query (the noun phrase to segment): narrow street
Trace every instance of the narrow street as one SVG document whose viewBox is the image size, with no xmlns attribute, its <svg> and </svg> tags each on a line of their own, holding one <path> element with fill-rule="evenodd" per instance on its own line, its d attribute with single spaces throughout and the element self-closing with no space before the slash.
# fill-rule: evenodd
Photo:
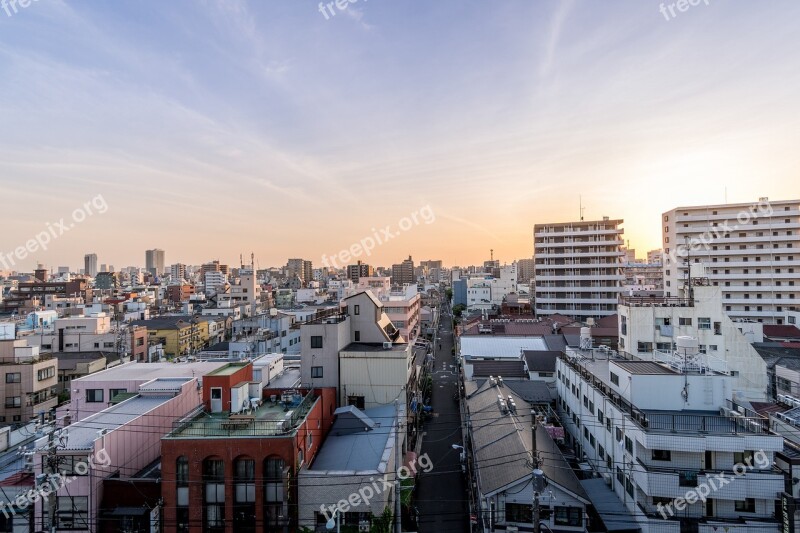
<svg viewBox="0 0 800 533">
<path fill-rule="evenodd" d="M 421 453 L 428 454 L 434 467 L 430 473 L 421 475 L 417 495 L 417 506 L 419 513 L 418 530 L 422 533 L 457 533 L 469 531 L 469 522 L 466 485 L 460 462 L 460 449 L 453 449 L 452 444 L 463 445 L 459 405 L 453 396 L 458 392 L 459 379 L 452 355 L 453 337 L 451 316 L 443 314 L 440 321 L 439 337 L 434 347 L 433 384 L 432 395 L 433 418 L 426 422 L 423 428 L 424 433 Z M 449 313 L 449 307 L 446 303 L 443 307 L 444 312 Z"/>
</svg>

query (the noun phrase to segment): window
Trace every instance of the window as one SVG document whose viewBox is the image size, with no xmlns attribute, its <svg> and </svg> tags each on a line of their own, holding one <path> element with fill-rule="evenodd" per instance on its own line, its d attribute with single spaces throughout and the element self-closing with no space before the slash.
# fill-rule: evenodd
<svg viewBox="0 0 800 533">
<path fill-rule="evenodd" d="M 755 498 L 747 498 L 742 501 L 735 501 L 735 512 L 755 513 Z"/>
<path fill-rule="evenodd" d="M 203 496 L 204 511 L 203 514 L 205 531 L 223 532 L 225 527 L 225 499 L 224 462 L 220 459 L 207 459 L 203 461 L 203 481 L 204 485 Z"/>
<path fill-rule="evenodd" d="M 626 435 L 625 440 L 625 448 L 628 453 L 633 454 L 633 445 L 632 440 L 628 437 Z"/>
<path fill-rule="evenodd" d="M 639 341 L 637 347 L 638 352 L 651 352 L 653 348 L 653 343 L 649 342 L 645 342 Z"/>
<path fill-rule="evenodd" d="M 323 346 L 323 340 L 322 336 L 311 336 L 310 341 L 311 348 L 321 349 Z"/>
<path fill-rule="evenodd" d="M 321 366 L 313 366 L 315 367 L 311 367 L 311 377 L 314 378 L 322 378 L 323 376 L 323 367 Z"/>
<path fill-rule="evenodd" d="M 37 380 L 40 381 L 54 377 L 56 374 L 56 370 L 55 365 L 43 369 L 37 370 Z"/>
<path fill-rule="evenodd" d="M 652 452 L 652 460 L 657 461 L 671 461 L 671 450 L 663 450 L 653 449 Z"/>
<path fill-rule="evenodd" d="M 13 397 L 6 397 L 5 400 L 5 407 L 8 408 L 17 408 L 21 407 L 21 397 L 19 396 L 15 396 Z"/>
<path fill-rule="evenodd" d="M 580 527 L 583 523 L 583 509 L 576 507 L 566 507 L 556 506 L 554 509 L 554 525 L 561 526 Z"/>
<path fill-rule="evenodd" d="M 109 400 L 112 400 L 116 395 L 121 394 L 127 393 L 127 389 L 121 388 L 119 389 L 110 389 L 109 392 Z"/>
<path fill-rule="evenodd" d="M 509 522 L 515 522 L 529 524 L 532 522 L 532 506 L 528 505 L 511 503 L 505 503 L 506 521 Z"/>
<path fill-rule="evenodd" d="M 88 521 L 88 497 L 84 496 L 76 497 L 58 497 L 56 520 L 56 529 L 75 530 L 86 530 L 89 528 Z"/>
<path fill-rule="evenodd" d="M 86 389 L 86 403 L 98 403 L 104 401 L 104 389 Z"/>
<path fill-rule="evenodd" d="M 619 376 L 613 372 L 610 372 L 610 379 L 611 383 L 617 386 L 619 386 Z"/>
<path fill-rule="evenodd" d="M 348 405 L 351 405 L 363 410 L 365 407 L 365 396 L 358 396 L 352 395 L 348 397 Z"/>
<path fill-rule="evenodd" d="M 598 421 L 601 425 L 602 424 L 604 423 L 604 414 L 602 411 L 598 409 L 597 414 Z"/>
<path fill-rule="evenodd" d="M 360 331 L 355 331 L 354 334 L 354 341 L 356 342 L 360 342 Z"/>
<path fill-rule="evenodd" d="M 285 466 L 283 459 L 274 457 L 268 457 L 265 461 L 264 468 L 265 488 L 264 493 L 266 520 L 267 523 L 274 526 L 277 525 L 283 513 L 284 491 L 284 486 L 283 473 Z"/>
<path fill-rule="evenodd" d="M 691 317 L 679 317 L 679 326 L 692 326 L 693 322 Z"/>
<path fill-rule="evenodd" d="M 701 330 L 710 330 L 711 328 L 711 319 L 702 317 L 698 319 L 698 329 Z"/>
<path fill-rule="evenodd" d="M 234 464 L 234 530 L 238 532 L 255 532 L 256 513 L 255 502 L 255 460 L 248 458 L 238 458 Z"/>
<path fill-rule="evenodd" d="M 734 464 L 749 465 L 753 465 L 753 451 L 746 450 L 742 452 L 734 452 Z"/>
<path fill-rule="evenodd" d="M 21 381 L 21 374 L 20 372 L 16 372 L 14 373 L 6 373 L 6 383 L 20 383 Z"/>
</svg>

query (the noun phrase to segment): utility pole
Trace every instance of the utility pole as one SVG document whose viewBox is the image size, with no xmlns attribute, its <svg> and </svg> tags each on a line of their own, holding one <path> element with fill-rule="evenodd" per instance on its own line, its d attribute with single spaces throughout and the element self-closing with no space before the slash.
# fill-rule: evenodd
<svg viewBox="0 0 800 533">
<path fill-rule="evenodd" d="M 400 448 L 401 439 L 400 438 L 400 431 L 401 427 L 400 420 L 399 399 L 395 399 L 396 420 L 395 429 L 395 514 L 395 533 L 401 533 L 401 489 L 399 475 L 399 469 L 401 465 L 402 457 L 402 451 Z"/>
<path fill-rule="evenodd" d="M 536 468 L 532 471 L 533 501 L 533 529 L 534 533 L 540 533 L 541 529 L 540 520 L 540 505 L 539 500 L 540 494 L 544 487 L 544 472 L 538 468 L 538 461 L 535 461 Z"/>
</svg>

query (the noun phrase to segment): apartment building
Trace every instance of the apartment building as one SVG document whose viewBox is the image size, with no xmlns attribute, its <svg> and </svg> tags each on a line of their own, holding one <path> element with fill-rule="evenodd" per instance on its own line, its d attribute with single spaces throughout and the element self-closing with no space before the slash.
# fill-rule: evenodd
<svg viewBox="0 0 800 533">
<path fill-rule="evenodd" d="M 159 443 L 162 436 L 172 429 L 173 424 L 197 407 L 201 401 L 196 378 L 156 379 L 140 386 L 133 397 L 90 416 L 79 422 L 72 422 L 61 434 L 63 445 L 58 448 L 59 470 L 70 480 L 48 497 L 58 499 L 54 523 L 50 522 L 48 505 L 44 498 L 35 498 L 34 531 L 60 531 L 64 530 L 94 532 L 98 531 L 103 495 L 103 480 L 116 475 L 123 476 L 132 475 L 157 459 L 160 453 Z M 36 441 L 36 454 L 34 458 L 34 470 L 37 474 L 48 471 L 45 466 L 48 450 L 48 436 Z M 141 516 L 143 509 L 118 508 L 115 518 Z M 152 511 L 156 518 L 154 530 L 158 530 L 158 509 L 148 509 L 144 514 L 149 516 Z"/>
<path fill-rule="evenodd" d="M 663 268 L 666 296 L 674 296 L 687 275 L 686 262 L 703 263 L 709 268 L 709 280 L 722 288 L 726 314 L 735 319 L 746 319 L 778 324 L 784 323 L 786 312 L 800 309 L 800 200 L 772 201 L 762 197 L 758 202 L 684 207 L 678 207 L 662 214 L 662 227 L 664 258 Z"/>
<path fill-rule="evenodd" d="M 536 288 L 535 297 L 536 316 L 544 316 L 556 313 L 583 319 L 591 317 L 598 318 L 616 313 L 617 303 L 624 277 L 622 260 L 625 254 L 622 248 L 623 220 L 605 217 L 601 220 L 543 224 L 537 224 L 534 228 L 534 249 Z"/>
<path fill-rule="evenodd" d="M 314 459 L 332 424 L 335 398 L 333 389 L 260 390 L 252 391 L 253 365 L 229 364 L 207 375 L 203 379 L 204 408 L 187 417 L 162 439 L 162 496 L 164 500 L 164 531 L 179 533 L 222 532 L 253 533 L 260 531 L 298 531 L 298 471 Z M 247 401 L 248 408 L 243 408 L 236 400 Z"/>
<path fill-rule="evenodd" d="M 731 376 L 734 390 L 750 400 L 763 401 L 769 396 L 769 383 L 766 364 L 751 343 L 763 340 L 761 324 L 743 321 L 732 322 L 723 309 L 722 288 L 711 284 L 703 264 L 693 264 L 692 269 L 693 274 L 691 286 L 683 286 L 675 297 L 623 297 L 619 307 L 619 350 L 636 358 L 655 361 L 671 360 L 676 350 L 685 352 L 687 348 L 678 346 L 678 338 L 690 337 L 697 340 L 696 352 L 687 352 L 691 356 L 696 356 L 703 360 L 703 364 L 714 370 Z"/>
<path fill-rule="evenodd" d="M 4 377 L 0 384 L 4 401 L 0 406 L 0 425 L 26 423 L 41 412 L 48 412 L 57 405 L 58 361 L 50 354 L 40 354 L 39 347 L 28 345 L 26 340 L 0 340 L 0 372 Z"/>
<path fill-rule="evenodd" d="M 391 274 L 391 278 L 392 284 L 397 285 L 416 284 L 414 261 L 410 255 L 408 259 L 404 260 L 400 263 L 392 265 Z"/>
<path fill-rule="evenodd" d="M 314 321 L 301 327 L 303 354 L 301 361 L 302 385 L 309 387 L 335 387 L 338 391 L 338 405 L 353 405 L 361 409 L 374 407 L 388 403 L 401 396 L 405 389 L 406 398 L 410 399 L 416 390 L 419 371 L 415 359 L 413 346 L 405 341 L 384 311 L 382 303 L 369 291 L 365 291 L 344 299 L 342 314 Z"/>
<path fill-rule="evenodd" d="M 87 276 L 91 277 L 95 277 L 98 272 L 98 257 L 96 253 L 92 253 L 84 255 L 84 272 Z"/>
<path fill-rule="evenodd" d="M 774 454 L 784 449 L 783 437 L 768 433 L 768 421 L 758 416 L 745 416 L 731 404 L 732 377 L 706 366 L 702 358 L 676 354 L 671 361 L 659 362 L 626 359 L 609 352 L 568 347 L 557 361 L 558 405 L 569 441 L 580 458 L 610 486 L 630 516 L 628 523 L 639 526 L 642 533 L 715 533 L 779 532 L 781 527 L 775 517 L 778 494 L 784 490 L 784 476 L 772 468 Z M 686 498 L 690 491 L 698 491 L 708 489 L 707 498 Z M 721 473 L 735 480 L 727 484 L 716 484 Z M 677 507 L 676 498 L 683 499 Z"/>
<path fill-rule="evenodd" d="M 517 261 L 518 273 L 518 283 L 527 284 L 535 279 L 535 259 L 531 258 L 525 258 Z"/>
<path fill-rule="evenodd" d="M 391 279 L 387 277 L 368 277 L 360 279 L 354 290 L 359 291 L 368 290 L 380 300 L 384 307 L 384 311 L 406 341 L 413 342 L 419 333 L 421 297 L 416 284 L 397 286 L 392 287 Z"/>
<path fill-rule="evenodd" d="M 351 280 L 354 283 L 358 283 L 360 278 L 365 277 L 369 277 L 373 276 L 374 270 L 372 266 L 363 263 L 359 260 L 355 265 L 347 265 L 347 278 Z"/>
<path fill-rule="evenodd" d="M 165 272 L 165 252 L 161 249 L 151 249 L 146 251 L 145 256 L 146 270 L 155 277 L 160 276 Z"/>
</svg>

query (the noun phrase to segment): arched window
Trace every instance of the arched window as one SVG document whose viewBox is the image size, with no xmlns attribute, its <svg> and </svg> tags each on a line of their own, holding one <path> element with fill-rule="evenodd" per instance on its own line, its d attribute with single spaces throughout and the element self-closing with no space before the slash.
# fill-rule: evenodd
<svg viewBox="0 0 800 533">
<path fill-rule="evenodd" d="M 224 461 L 218 458 L 207 458 L 203 462 L 204 514 L 205 531 L 215 533 L 223 533 L 225 528 L 225 495 L 224 472 Z"/>
<path fill-rule="evenodd" d="M 237 533 L 248 533 L 255 532 L 256 513 L 255 512 L 255 460 L 245 457 L 240 457 L 235 460 L 234 465 L 234 528 Z"/>
<path fill-rule="evenodd" d="M 284 504 L 286 496 L 284 486 L 284 475 L 285 463 L 282 458 L 276 456 L 272 456 L 265 459 L 264 469 L 265 487 L 264 497 L 265 503 L 265 520 L 268 525 L 278 525 L 287 518 L 284 508 Z"/>
<path fill-rule="evenodd" d="M 189 529 L 189 459 L 185 456 L 179 456 L 176 461 L 176 504 L 177 510 L 176 523 L 178 533 L 188 533 Z"/>
</svg>

